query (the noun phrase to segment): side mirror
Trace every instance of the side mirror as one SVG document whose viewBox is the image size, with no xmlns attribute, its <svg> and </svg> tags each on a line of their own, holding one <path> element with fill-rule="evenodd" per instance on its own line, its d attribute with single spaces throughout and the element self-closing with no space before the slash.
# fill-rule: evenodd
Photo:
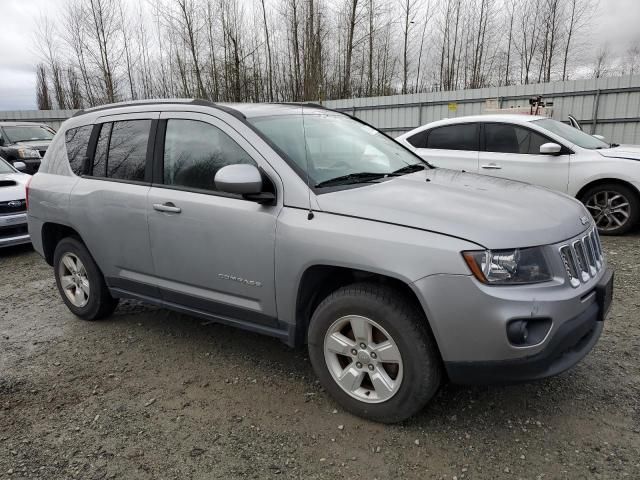
<svg viewBox="0 0 640 480">
<path fill-rule="evenodd" d="M 273 203 L 275 196 L 272 192 L 263 192 L 263 185 L 262 176 L 259 170 L 255 166 L 246 164 L 235 164 L 233 165 L 228 165 L 219 169 L 214 178 L 215 185 L 218 190 L 223 192 L 242 195 L 245 199 L 255 201 L 262 204 L 266 204 Z"/>
<path fill-rule="evenodd" d="M 595 138 L 602 141 L 605 141 L 605 137 L 601 135 L 595 134 L 593 135 L 591 135 Z"/>
<path fill-rule="evenodd" d="M 27 169 L 27 165 L 23 162 L 18 161 L 13 163 L 14 168 L 18 170 L 19 171 L 23 172 Z"/>
<path fill-rule="evenodd" d="M 543 154 L 552 155 L 556 155 L 560 153 L 562 149 L 562 148 L 559 144 L 551 142 L 543 144 L 540 147 L 540 153 Z"/>
</svg>

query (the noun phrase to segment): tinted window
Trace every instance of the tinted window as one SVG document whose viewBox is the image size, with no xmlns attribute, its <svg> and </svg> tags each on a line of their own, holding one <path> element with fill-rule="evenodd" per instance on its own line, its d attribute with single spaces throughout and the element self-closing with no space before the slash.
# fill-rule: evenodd
<svg viewBox="0 0 640 480">
<path fill-rule="evenodd" d="M 93 126 L 91 125 L 70 129 L 65 132 L 65 135 L 67 154 L 70 166 L 73 172 L 77 175 L 82 175 L 84 172 L 84 162 Z"/>
<path fill-rule="evenodd" d="M 249 164 L 256 165 L 249 155 L 233 140 L 226 134 L 219 129 L 209 124 L 199 121 L 174 119 L 167 122 L 164 153 L 164 184 L 182 186 L 197 189 L 216 190 L 214 179 L 215 175 L 219 169 L 227 165 L 236 164 Z"/>
<path fill-rule="evenodd" d="M 133 120 L 113 123 L 109 145 L 107 163 L 107 177 L 117 179 L 139 181 L 144 181 L 145 175 L 146 156 L 151 120 Z"/>
<path fill-rule="evenodd" d="M 460 124 L 440 127 L 430 130 L 427 139 L 427 148 L 436 149 L 465 150 L 478 151 L 478 124 Z"/>
<path fill-rule="evenodd" d="M 485 149 L 490 152 L 527 154 L 539 154 L 541 145 L 549 141 L 544 137 L 526 128 L 505 124 L 497 124 L 487 123 L 485 126 L 485 140 L 486 144 Z"/>
<path fill-rule="evenodd" d="M 427 142 L 427 138 L 428 130 L 424 130 L 417 133 L 407 138 L 407 142 L 413 146 L 417 148 L 426 148 Z"/>
<path fill-rule="evenodd" d="M 92 174 L 94 176 L 104 177 L 106 174 L 106 167 L 107 153 L 112 123 L 106 123 L 101 126 L 99 137 L 97 143 L 93 161 Z"/>
</svg>

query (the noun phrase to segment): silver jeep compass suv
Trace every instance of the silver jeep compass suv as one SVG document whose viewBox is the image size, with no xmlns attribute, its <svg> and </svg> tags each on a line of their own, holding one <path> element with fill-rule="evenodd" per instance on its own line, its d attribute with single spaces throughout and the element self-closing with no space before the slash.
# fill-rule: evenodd
<svg viewBox="0 0 640 480">
<path fill-rule="evenodd" d="M 307 344 L 311 362 L 323 386 L 346 410 L 382 422 L 400 421 L 420 411 L 445 379 L 458 383 L 518 382 L 555 375 L 578 363 L 598 341 L 611 299 L 613 282 L 590 216 L 578 200 L 523 183 L 435 168 L 372 127 L 356 119 L 318 106 L 293 104 L 221 105 L 206 102 L 173 100 L 117 104 L 84 111 L 62 124 L 28 190 L 29 230 L 34 247 L 54 269 L 57 287 L 68 308 L 81 319 L 94 320 L 110 315 L 120 298 L 133 298 L 278 338 L 292 346 Z"/>
</svg>

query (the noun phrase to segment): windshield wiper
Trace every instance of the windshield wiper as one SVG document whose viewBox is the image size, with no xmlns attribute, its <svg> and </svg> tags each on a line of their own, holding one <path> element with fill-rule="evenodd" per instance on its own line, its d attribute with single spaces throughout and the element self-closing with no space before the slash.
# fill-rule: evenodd
<svg viewBox="0 0 640 480">
<path fill-rule="evenodd" d="M 417 164 L 410 164 L 403 167 L 392 172 L 393 173 L 387 174 L 390 176 L 397 176 L 412 173 L 423 170 L 426 168 L 424 164 L 415 163 Z"/>
<path fill-rule="evenodd" d="M 386 177 L 388 174 L 384 173 L 364 172 L 358 172 L 336 177 L 319 183 L 314 186 L 317 188 L 332 186 L 353 184 L 360 183 L 364 183 Z"/>
</svg>

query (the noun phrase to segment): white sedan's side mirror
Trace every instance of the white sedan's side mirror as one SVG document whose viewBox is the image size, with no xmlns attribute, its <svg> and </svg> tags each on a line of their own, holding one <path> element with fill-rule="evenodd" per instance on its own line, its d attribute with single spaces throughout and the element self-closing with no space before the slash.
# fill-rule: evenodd
<svg viewBox="0 0 640 480">
<path fill-rule="evenodd" d="M 595 134 L 593 135 L 591 135 L 595 138 L 599 140 L 604 141 L 605 139 L 605 137 L 601 135 Z"/>
<path fill-rule="evenodd" d="M 18 171 L 23 172 L 27 169 L 27 165 L 23 162 L 18 161 L 13 163 L 14 169 L 15 167 Z"/>
<path fill-rule="evenodd" d="M 560 145 L 556 143 L 551 142 L 543 144 L 540 147 L 540 154 L 554 155 L 559 154 L 562 148 L 561 145 Z"/>
</svg>

